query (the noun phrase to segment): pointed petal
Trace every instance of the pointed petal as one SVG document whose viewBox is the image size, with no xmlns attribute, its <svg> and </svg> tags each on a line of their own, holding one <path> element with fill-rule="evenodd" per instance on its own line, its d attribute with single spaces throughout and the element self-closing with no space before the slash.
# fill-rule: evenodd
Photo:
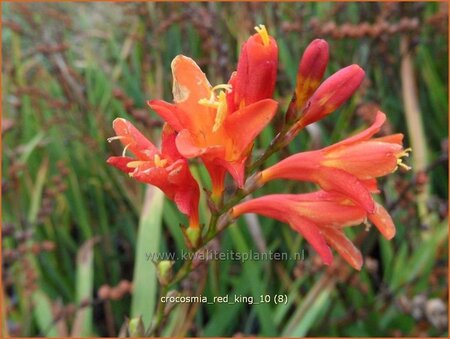
<svg viewBox="0 0 450 339">
<path fill-rule="evenodd" d="M 134 171 L 134 168 L 130 168 L 126 166 L 128 163 L 135 160 L 135 159 L 128 157 L 116 156 L 112 156 L 107 159 L 107 163 L 126 173 L 130 173 Z"/>
<path fill-rule="evenodd" d="M 293 207 L 293 203 L 283 194 L 273 194 L 271 195 L 267 195 L 257 198 L 248 200 L 241 203 L 232 208 L 232 213 L 231 211 L 233 217 L 236 218 L 241 215 L 247 213 L 256 213 L 260 215 L 278 220 L 285 223 L 289 223 L 289 215 L 295 218 L 296 212 Z"/>
<path fill-rule="evenodd" d="M 220 162 L 226 169 L 230 174 L 232 176 L 236 183 L 239 188 L 242 188 L 244 184 L 245 174 L 245 163 L 248 157 L 244 157 L 244 158 L 238 161 L 233 162 L 221 161 Z"/>
<path fill-rule="evenodd" d="M 307 218 L 319 226 L 336 227 L 341 227 L 358 225 L 366 219 L 367 212 L 362 207 L 351 204 L 344 204 L 339 201 L 314 201 L 312 202 L 299 202 L 296 204 L 298 213 Z"/>
<path fill-rule="evenodd" d="M 121 141 L 123 145 L 127 147 L 134 155 L 141 159 L 147 159 L 151 158 L 154 153 L 158 153 L 157 148 L 135 127 L 128 121 L 122 118 L 118 118 L 113 121 L 113 128 L 118 136 L 122 137 Z"/>
<path fill-rule="evenodd" d="M 361 180 L 361 181 L 364 185 L 369 191 L 369 192 L 374 193 L 380 193 L 380 191 L 377 184 L 377 180 L 375 178 L 371 178 L 373 179 Z"/>
<path fill-rule="evenodd" d="M 253 142 L 256 137 L 271 120 L 277 111 L 278 103 L 271 99 L 265 99 L 248 106 L 230 115 L 225 121 L 225 128 L 229 137 L 234 141 L 236 152 L 241 155 L 246 148 Z"/>
<path fill-rule="evenodd" d="M 340 230 L 332 228 L 323 228 L 322 231 L 327 243 L 331 245 L 339 254 L 342 258 L 348 262 L 352 267 L 359 271 L 361 268 L 363 263 L 363 259 L 361 253 L 347 237 L 346 237 L 344 232 Z"/>
<path fill-rule="evenodd" d="M 375 203 L 375 210 L 373 214 L 368 215 L 369 219 L 377 228 L 384 237 L 389 240 L 395 236 L 396 231 L 395 226 L 391 217 L 388 212 L 384 208 L 384 207 L 377 203 Z"/>
<path fill-rule="evenodd" d="M 337 192 L 345 195 L 365 209 L 369 213 L 373 213 L 375 210 L 375 205 L 370 193 L 361 181 L 356 177 L 342 170 L 333 168 L 321 167 L 319 171 L 315 173 L 316 182 L 326 191 Z"/>
<path fill-rule="evenodd" d="M 189 130 L 184 129 L 176 136 L 176 144 L 177 148 L 181 155 L 187 158 L 192 158 L 200 156 L 206 152 L 206 148 L 204 148 L 197 146 L 196 141 L 193 136 Z"/>
<path fill-rule="evenodd" d="M 173 60 L 171 64 L 173 79 L 173 94 L 175 103 L 182 106 L 192 104 L 197 104 L 200 99 L 209 97 L 211 86 L 205 75 L 193 59 L 182 55 L 178 55 Z"/>
<path fill-rule="evenodd" d="M 376 138 L 371 139 L 374 141 L 390 143 L 401 145 L 403 144 L 403 141 L 404 135 L 400 133 L 396 133 L 398 134 L 394 134 Z"/>
<path fill-rule="evenodd" d="M 174 105 L 161 100 L 152 100 L 147 102 L 150 108 L 154 110 L 158 115 L 174 129 L 178 132 L 184 128 L 189 127 L 189 119 L 186 113 L 181 110 Z"/>
<path fill-rule="evenodd" d="M 291 227 L 302 235 L 311 245 L 321 258 L 325 265 L 330 265 L 333 260 L 333 256 L 331 251 L 326 242 L 321 232 L 317 226 L 313 223 L 307 219 L 298 216 L 294 216 L 290 218 L 290 223 Z"/>
<path fill-rule="evenodd" d="M 379 131 L 381 127 L 384 123 L 386 119 L 386 115 L 382 112 L 378 111 L 375 119 L 372 125 L 366 129 L 359 133 L 351 137 L 345 139 L 328 147 L 323 150 L 326 152 L 343 146 L 353 144 L 359 142 L 368 140 Z"/>
<path fill-rule="evenodd" d="M 182 158 L 182 157 L 178 150 L 176 146 L 176 138 L 177 134 L 173 128 L 167 123 L 165 123 L 163 127 L 161 139 L 162 139 L 161 144 L 161 152 L 164 156 L 169 157 L 170 157 L 172 161 L 176 161 L 178 159 Z"/>
<path fill-rule="evenodd" d="M 213 126 L 215 117 L 214 110 L 198 103 L 200 99 L 209 99 L 211 94 L 211 87 L 205 75 L 193 59 L 187 57 L 179 54 L 171 63 L 173 78 L 173 91 L 174 101 L 176 105 L 182 112 L 186 112 L 185 118 L 181 123 L 183 127 L 188 129 L 195 133 L 198 131 L 206 132 L 211 130 L 211 126 Z"/>
</svg>

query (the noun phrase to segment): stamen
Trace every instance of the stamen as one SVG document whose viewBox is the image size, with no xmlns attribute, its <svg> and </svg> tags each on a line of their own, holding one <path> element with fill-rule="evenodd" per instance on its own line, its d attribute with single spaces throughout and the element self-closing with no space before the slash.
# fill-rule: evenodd
<svg viewBox="0 0 450 339">
<path fill-rule="evenodd" d="M 404 163 L 402 157 L 409 157 L 409 154 L 412 150 L 412 148 L 406 148 L 401 152 L 397 154 L 397 165 L 394 171 L 398 169 L 399 166 L 408 171 L 409 170 L 412 168 Z"/>
<path fill-rule="evenodd" d="M 154 157 L 154 163 L 156 167 L 164 167 L 167 163 L 167 159 L 161 159 L 159 154 L 155 154 Z"/>
<path fill-rule="evenodd" d="M 212 131 L 215 132 L 219 129 L 226 117 L 227 113 L 227 107 L 226 96 L 225 91 L 229 93 L 232 91 L 232 85 L 228 84 L 221 84 L 214 86 L 211 90 L 211 95 L 209 99 L 203 98 L 198 101 L 199 104 L 212 108 L 216 109 L 216 113 L 215 120 Z M 221 90 L 217 96 L 213 92 L 218 90 Z"/>
<path fill-rule="evenodd" d="M 107 138 L 107 141 L 110 143 L 115 140 L 119 140 L 124 139 L 127 137 L 125 136 L 115 136 L 113 137 Z"/>
<path fill-rule="evenodd" d="M 131 144 L 132 143 L 128 144 L 124 147 L 122 154 L 122 157 L 125 157 L 126 156 L 126 152 L 129 147 Z"/>
<path fill-rule="evenodd" d="M 214 101 L 214 97 L 212 100 L 211 98 L 209 99 L 203 98 L 198 101 L 199 104 L 207 107 L 214 108 L 218 108 L 218 102 Z"/>
<path fill-rule="evenodd" d="M 127 162 L 127 167 L 130 168 L 136 168 L 142 164 L 146 162 L 147 161 L 132 161 L 128 163 Z"/>
<path fill-rule="evenodd" d="M 255 26 L 254 28 L 261 37 L 264 46 L 268 46 L 269 44 L 269 35 L 265 26 L 266 25 L 258 25 L 260 26 Z"/>
<path fill-rule="evenodd" d="M 401 159 L 398 159 L 397 161 L 397 165 L 403 168 L 408 171 L 409 169 L 410 171 L 411 167 L 403 163 Z"/>
<path fill-rule="evenodd" d="M 215 86 L 210 90 L 213 92 L 217 90 L 222 89 L 226 90 L 227 92 L 231 92 L 232 90 L 232 85 L 230 84 L 220 84 Z"/>
<path fill-rule="evenodd" d="M 214 123 L 212 131 L 215 132 L 220 128 L 227 115 L 227 107 L 226 96 L 224 92 L 223 91 L 219 93 L 218 101 L 218 105 Z"/>
</svg>

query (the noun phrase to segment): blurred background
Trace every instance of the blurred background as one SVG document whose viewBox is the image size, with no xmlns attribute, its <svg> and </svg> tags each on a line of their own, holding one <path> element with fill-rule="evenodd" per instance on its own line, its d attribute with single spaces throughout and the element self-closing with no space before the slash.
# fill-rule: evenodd
<svg viewBox="0 0 450 339">
<path fill-rule="evenodd" d="M 246 216 L 210 245 L 219 250 L 296 252 L 305 249 L 305 261 L 211 261 L 202 265 L 176 288 L 185 295 L 247 295 L 288 295 L 288 304 L 180 304 L 175 306 L 161 334 L 168 336 L 447 336 L 448 260 L 448 3 L 169 3 L 2 3 L 2 139 L 3 169 L 2 184 L 2 320 L 3 336 L 123 336 L 126 319 L 141 314 L 148 326 L 158 294 L 153 264 L 145 260 L 144 251 L 169 251 L 178 253 L 185 248 L 179 225 L 186 220 L 156 189 L 146 187 L 104 163 L 109 156 L 122 153 L 120 144 L 105 142 L 113 133 L 111 123 L 116 116 L 132 120 L 150 140 L 157 141 L 162 123 L 144 102 L 157 97 L 172 101 L 170 62 L 179 53 L 195 58 L 213 84 L 225 83 L 236 66 L 240 46 L 254 31 L 255 24 L 265 24 L 280 46 L 276 97 L 285 109 L 294 88 L 298 60 L 307 44 L 316 38 L 326 39 L 331 47 L 327 76 L 354 62 L 366 69 L 366 79 L 359 90 L 345 106 L 298 136 L 286 151 L 268 160 L 268 165 L 293 152 L 326 146 L 370 125 L 377 108 L 387 113 L 389 121 L 381 133 L 405 133 L 405 147 L 412 147 L 411 172 L 398 171 L 380 181 L 380 200 L 393 215 L 398 235 L 388 243 L 373 228 L 366 233 L 364 224 L 348 231 L 363 253 L 366 263 L 359 273 L 338 260 L 328 269 L 290 227 L 262 217 Z M 255 193 L 304 192 L 314 187 L 290 182 L 273 182 Z M 257 140 L 256 154 L 269 144 L 283 120 L 281 113 Z M 208 185 L 207 173 L 193 161 L 193 175 Z M 208 219 L 204 202 L 201 211 L 203 223 Z"/>
</svg>

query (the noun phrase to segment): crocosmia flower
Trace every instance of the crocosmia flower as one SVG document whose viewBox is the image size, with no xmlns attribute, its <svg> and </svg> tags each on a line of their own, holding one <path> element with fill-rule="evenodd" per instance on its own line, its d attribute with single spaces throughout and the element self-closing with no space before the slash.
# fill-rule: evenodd
<svg viewBox="0 0 450 339">
<path fill-rule="evenodd" d="M 131 177 L 141 182 L 153 185 L 158 187 L 165 193 L 167 197 L 174 201 L 180 211 L 189 217 L 189 227 L 196 229 L 199 225 L 198 212 L 199 192 L 199 188 L 197 183 L 191 174 L 188 165 L 187 160 L 180 155 L 175 145 L 175 139 L 176 133 L 171 127 L 166 124 L 163 129 L 162 136 L 161 152 L 128 121 L 121 118 L 116 118 L 112 124 L 117 136 L 108 139 L 108 141 L 116 140 L 120 140 L 125 147 L 122 156 L 113 156 L 106 161 L 111 165 L 126 173 Z M 130 151 L 135 157 L 133 158 L 125 155 L 126 151 Z"/>
<path fill-rule="evenodd" d="M 278 58 L 278 47 L 274 38 L 269 35 L 264 25 L 255 28 L 258 33 L 250 37 L 242 47 L 238 62 L 237 71 L 233 73 L 229 82 L 232 86 L 230 91 L 227 95 L 228 110 L 232 112 L 243 106 L 248 105 L 267 98 L 272 98 L 275 86 L 277 72 Z"/>
<path fill-rule="evenodd" d="M 395 228 L 391 218 L 381 205 L 376 205 L 376 213 L 372 215 L 368 214 L 364 209 L 354 203 L 342 194 L 331 193 L 323 191 L 318 191 L 313 193 L 299 194 L 280 194 L 268 195 L 241 203 L 232 209 L 231 215 L 235 218 L 245 213 L 255 213 L 281 221 L 288 224 L 305 238 L 320 256 L 323 262 L 328 265 L 332 262 L 333 257 L 329 246 L 333 247 L 350 265 L 359 271 L 363 262 L 361 253 L 345 235 L 343 228 L 360 224 L 370 219 L 385 237 L 389 239 L 395 235 Z"/>
<path fill-rule="evenodd" d="M 244 182 L 244 167 L 255 138 L 270 121 L 276 112 L 279 103 L 271 99 L 275 82 L 277 59 L 277 50 L 275 41 L 268 34 L 265 28 L 259 28 L 259 32 L 250 38 L 244 46 L 238 66 L 237 72 L 233 73 L 229 83 L 212 87 L 198 65 L 190 58 L 180 55 L 173 60 L 172 64 L 174 104 L 154 99 L 148 103 L 178 134 L 176 138 L 177 150 L 186 158 L 201 157 L 212 179 L 213 197 L 220 197 L 224 188 L 224 177 L 227 170 L 241 188 Z"/>
<path fill-rule="evenodd" d="M 403 134 L 398 134 L 377 138 L 371 137 L 379 131 L 386 118 L 384 113 L 378 112 L 373 125 L 360 133 L 335 144 L 320 150 L 298 153 L 287 158 L 262 172 L 260 179 L 262 183 L 275 179 L 290 179 L 317 183 L 326 191 L 343 193 L 370 213 L 375 213 L 375 204 L 370 193 L 376 186 L 374 179 L 395 171 L 399 166 L 409 170 L 409 167 L 402 162 L 402 157 L 407 156 L 410 149 L 403 149 L 402 142 Z"/>
</svg>

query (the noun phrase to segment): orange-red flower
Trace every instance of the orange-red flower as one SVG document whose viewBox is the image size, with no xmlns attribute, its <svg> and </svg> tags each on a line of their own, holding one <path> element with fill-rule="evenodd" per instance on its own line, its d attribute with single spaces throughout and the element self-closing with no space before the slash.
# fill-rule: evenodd
<svg viewBox="0 0 450 339">
<path fill-rule="evenodd" d="M 175 202 L 179 210 L 189 217 L 189 226 L 196 229 L 199 225 L 198 212 L 199 192 L 199 188 L 197 183 L 191 174 L 186 159 L 180 155 L 175 146 L 175 131 L 165 123 L 162 134 L 161 152 L 128 121 L 121 118 L 116 118 L 112 124 L 117 136 L 110 138 L 109 141 L 119 139 L 125 147 L 123 155 L 110 157 L 107 161 L 109 164 L 128 174 L 138 181 L 159 187 L 168 197 Z M 134 154 L 135 158 L 124 156 L 127 150 Z"/>
<path fill-rule="evenodd" d="M 315 182 L 321 186 L 323 190 L 338 192 L 346 195 L 370 213 L 375 213 L 375 204 L 370 193 L 375 184 L 374 179 L 392 172 L 399 166 L 409 169 L 402 161 L 402 156 L 407 156 L 410 149 L 404 150 L 402 146 L 402 133 L 379 138 L 371 138 L 379 130 L 386 118 L 384 113 L 378 112 L 375 121 L 372 126 L 360 133 L 335 144 L 320 150 L 299 153 L 289 157 L 262 172 L 260 179 L 262 183 L 279 178 Z"/>
<path fill-rule="evenodd" d="M 271 99 L 274 88 L 277 59 L 276 45 L 265 29 L 261 28 L 259 33 L 252 36 L 244 46 L 237 72 L 232 75 L 229 84 L 211 87 L 205 75 L 193 60 L 181 55 L 176 57 L 172 63 L 174 105 L 157 99 L 149 102 L 150 107 L 177 131 L 176 145 L 180 153 L 187 158 L 201 157 L 211 176 L 213 187 L 213 196 L 218 197 L 222 194 L 225 172 L 229 172 L 241 188 L 243 184 L 245 163 L 256 137 L 270 121 L 274 115 L 278 106 L 277 102 Z"/>
<path fill-rule="evenodd" d="M 268 195 L 241 203 L 232 209 L 231 214 L 235 218 L 245 213 L 255 213 L 281 221 L 288 224 L 296 231 L 302 234 L 320 256 L 325 264 L 332 264 L 332 254 L 328 244 L 332 247 L 353 267 L 359 270 L 362 265 L 362 257 L 360 252 L 345 235 L 343 228 L 349 226 L 357 225 L 370 219 L 386 238 L 391 239 L 395 233 L 395 227 L 389 215 L 381 205 L 376 204 L 375 213 L 369 214 L 362 208 L 341 194 L 318 191 L 313 193 L 301 194 L 280 194 Z"/>
</svg>

